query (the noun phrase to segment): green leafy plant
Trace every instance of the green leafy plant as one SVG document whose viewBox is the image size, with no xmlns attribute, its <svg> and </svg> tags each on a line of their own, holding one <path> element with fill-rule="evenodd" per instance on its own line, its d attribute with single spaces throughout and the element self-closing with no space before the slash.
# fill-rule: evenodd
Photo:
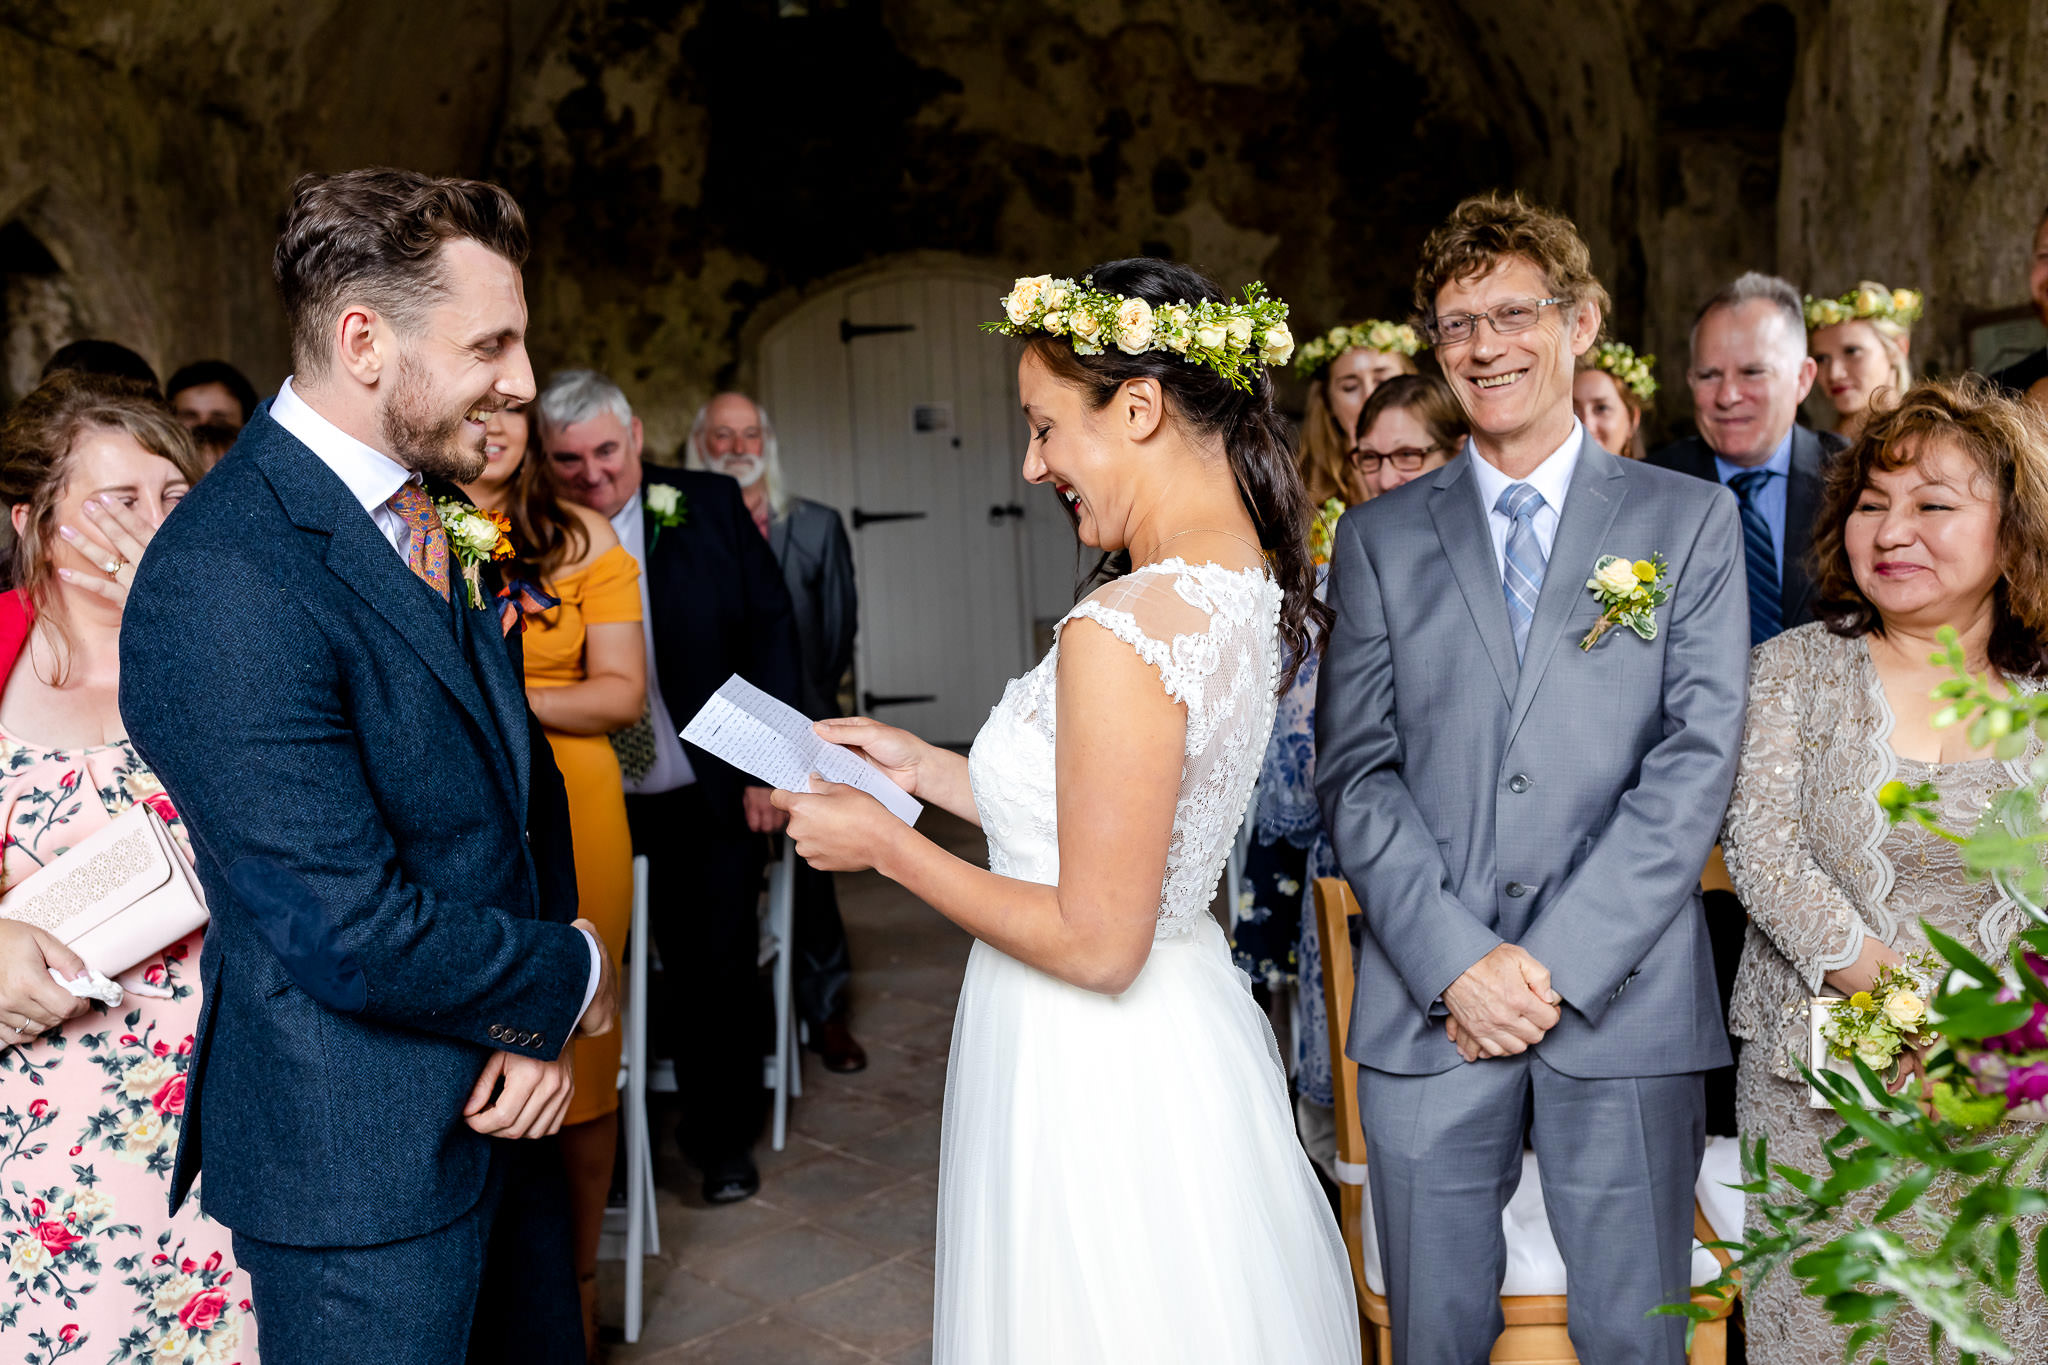
<svg viewBox="0 0 2048 1365">
<path fill-rule="evenodd" d="M 1922 926 L 1946 969 L 1929 1016 L 1940 1038 L 1926 1060 L 1926 1076 L 1892 1095 L 1862 1059 L 1852 1058 L 1858 1078 L 1799 1069 L 1827 1100 L 1844 1126 L 1827 1144 L 1828 1170 L 1818 1173 L 1771 1161 L 1764 1139 L 1743 1145 L 1744 1192 L 1765 1226 L 1723 1246 L 1734 1255 L 1729 1269 L 1705 1290 L 1725 1296 L 1772 1273 L 1790 1273 L 1849 1333 L 1845 1359 L 1889 1339 L 1908 1305 L 1927 1319 L 1930 1351 L 1946 1342 L 1962 1365 L 2016 1357 L 1991 1325 L 1989 1308 L 2016 1295 L 2025 1273 L 2048 1291 L 2048 1224 L 2028 1239 L 2021 1223 L 2048 1211 L 2048 939 L 2048 866 L 2043 863 L 2048 757 L 2032 763 L 2025 782 L 1994 800 L 1971 832 L 1950 831 L 1935 816 L 1933 786 L 1889 783 L 1878 796 L 1891 822 L 1910 821 L 1957 845 L 1970 876 L 1990 878 L 2036 921 L 2016 936 L 2007 963 L 1994 966 L 1933 926 Z M 2010 762 L 2025 752 L 2030 735 L 2048 740 L 2048 696 L 1971 675 L 1955 632 L 1944 630 L 1934 661 L 1953 673 L 1935 692 L 1945 704 L 1934 725 L 1966 724 L 1971 745 Z M 1848 1216 L 1850 1198 L 1879 1201 L 1870 1221 L 1859 1225 Z M 1713 1310 L 1687 1302 L 1655 1310 L 1704 1321 Z"/>
</svg>

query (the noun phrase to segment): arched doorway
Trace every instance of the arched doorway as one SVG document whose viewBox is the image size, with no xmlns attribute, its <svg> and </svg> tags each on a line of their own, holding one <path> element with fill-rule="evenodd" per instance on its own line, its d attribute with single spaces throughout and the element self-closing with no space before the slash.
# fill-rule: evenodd
<svg viewBox="0 0 2048 1365">
<path fill-rule="evenodd" d="M 1076 552 L 1071 527 L 1051 490 L 1024 485 L 1020 471 L 1026 437 L 1016 395 L 1014 350 L 979 332 L 979 323 L 996 316 L 1008 279 L 968 266 L 889 266 L 828 287 L 809 298 L 765 333 L 758 351 L 761 397 L 775 421 L 790 487 L 841 509 L 853 541 L 861 598 L 861 626 L 855 665 L 857 707 L 939 743 L 964 744 L 973 738 L 1009 679 L 1028 669 L 1072 597 Z"/>
<path fill-rule="evenodd" d="M 57 347 L 81 334 L 79 311 L 69 278 L 43 241 L 18 218 L 0 225 L 0 408 L 25 395 L 37 383 L 43 363 Z"/>
</svg>

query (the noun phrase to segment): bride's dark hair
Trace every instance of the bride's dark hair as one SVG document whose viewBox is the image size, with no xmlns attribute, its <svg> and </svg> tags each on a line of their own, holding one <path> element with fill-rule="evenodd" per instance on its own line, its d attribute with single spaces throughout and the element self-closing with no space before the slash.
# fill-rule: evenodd
<svg viewBox="0 0 2048 1365">
<path fill-rule="evenodd" d="M 1036 334 L 1025 345 L 1056 378 L 1083 391 L 1091 411 L 1106 408 L 1125 381 L 1149 377 L 1165 392 L 1169 412 L 1194 438 L 1221 440 L 1239 491 L 1284 597 L 1280 626 L 1287 659 L 1281 690 L 1290 685 L 1318 632 L 1328 629 L 1334 613 L 1315 597 L 1316 577 L 1307 542 L 1313 513 L 1297 469 L 1286 423 L 1274 409 L 1271 381 L 1263 364 L 1249 367 L 1249 391 L 1236 388 L 1218 371 L 1163 350 L 1128 355 L 1112 346 L 1095 355 L 1078 355 L 1066 339 Z M 1152 305 L 1226 299 L 1213 282 L 1191 267 L 1152 258 L 1134 258 L 1099 264 L 1088 273 L 1098 291 L 1143 299 Z M 1105 554 L 1089 581 L 1127 568 L 1128 557 Z"/>
</svg>

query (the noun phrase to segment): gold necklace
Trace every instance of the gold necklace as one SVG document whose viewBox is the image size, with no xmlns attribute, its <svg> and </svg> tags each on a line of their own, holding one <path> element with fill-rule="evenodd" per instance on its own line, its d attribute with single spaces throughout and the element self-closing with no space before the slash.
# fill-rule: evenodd
<svg viewBox="0 0 2048 1365">
<path fill-rule="evenodd" d="M 1191 528 L 1165 538 L 1155 548 L 1155 557 L 1150 563 L 1161 562 L 1157 555 L 1157 551 L 1173 541 L 1190 534 L 1207 533 L 1223 535 L 1251 548 L 1260 555 L 1262 561 L 1268 557 L 1268 553 L 1263 547 L 1236 534 L 1216 528 Z"/>
</svg>

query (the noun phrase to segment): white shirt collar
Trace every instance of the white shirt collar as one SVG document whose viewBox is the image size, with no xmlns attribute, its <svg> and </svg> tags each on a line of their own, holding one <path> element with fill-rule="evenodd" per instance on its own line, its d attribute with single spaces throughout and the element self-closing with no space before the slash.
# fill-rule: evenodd
<svg viewBox="0 0 2048 1365">
<path fill-rule="evenodd" d="M 342 480 L 366 511 L 375 514 L 414 474 L 383 453 L 340 430 L 297 395 L 291 378 L 286 378 L 270 408 L 270 417 L 305 445 Z"/>
<path fill-rule="evenodd" d="M 1585 432 L 1575 416 L 1571 428 L 1564 442 L 1521 482 L 1529 484 L 1543 497 L 1548 510 L 1560 516 L 1582 448 Z M 1515 481 L 1478 453 L 1468 437 L 1467 450 L 1483 510 L 1491 516 L 1502 492 Z"/>
<path fill-rule="evenodd" d="M 627 502 L 609 518 L 610 524 L 636 562 L 642 559 L 644 551 L 644 518 L 641 493 L 637 491 Z"/>
</svg>

